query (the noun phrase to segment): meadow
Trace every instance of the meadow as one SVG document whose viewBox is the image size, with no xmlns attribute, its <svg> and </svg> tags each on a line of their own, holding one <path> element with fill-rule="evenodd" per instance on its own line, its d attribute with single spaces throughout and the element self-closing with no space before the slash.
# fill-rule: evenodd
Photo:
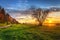
<svg viewBox="0 0 60 40">
<path fill-rule="evenodd" d="M 0 28 L 0 40 L 60 40 L 60 26 L 54 27 L 41 26 L 32 25 L 22 24 L 12 24 L 10 27 L 6 28 Z"/>
</svg>

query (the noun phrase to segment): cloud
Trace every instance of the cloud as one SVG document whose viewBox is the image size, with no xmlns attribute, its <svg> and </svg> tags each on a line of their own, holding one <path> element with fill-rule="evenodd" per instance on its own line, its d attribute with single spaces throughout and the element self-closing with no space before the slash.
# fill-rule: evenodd
<svg viewBox="0 0 60 40">
<path fill-rule="evenodd" d="M 56 5 L 58 6 L 54 5 L 56 6 L 52 5 L 50 6 L 45 6 L 47 7 L 44 6 L 43 8 L 48 8 L 49 9 L 55 7 L 56 8 L 60 8 L 60 5 Z"/>
<path fill-rule="evenodd" d="M 12 7 L 8 7 L 5 9 L 12 9 L 12 10 L 17 8 Z"/>
</svg>

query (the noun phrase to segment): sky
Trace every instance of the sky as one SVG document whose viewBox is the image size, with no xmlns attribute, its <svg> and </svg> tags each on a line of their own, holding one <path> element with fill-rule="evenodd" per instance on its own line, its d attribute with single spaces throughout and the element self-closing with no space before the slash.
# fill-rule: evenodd
<svg viewBox="0 0 60 40">
<path fill-rule="evenodd" d="M 31 7 L 33 5 L 33 6 L 36 6 L 37 8 L 50 8 L 50 7 L 60 7 L 60 0 L 0 0 L 0 6 L 2 6 L 8 12 L 9 10 L 12 11 L 12 13 L 9 13 L 14 18 L 22 16 L 20 15 L 21 13 L 20 13 L 20 10 L 25 10 Z M 56 14 L 55 16 L 58 16 L 57 13 Z M 54 13 L 53 16 L 54 16 Z M 14 11 L 13 11 L 14 10 Z M 60 13 L 59 13 L 60 14 Z M 17 16 L 16 15 L 17 15 Z M 60 16 L 60 15 L 59 16 Z M 60 17 L 59 18 L 60 18 Z"/>
<path fill-rule="evenodd" d="M 46 8 L 54 6 L 60 7 L 60 0 L 0 0 L 0 5 L 6 9 L 7 9 L 11 10 L 9 9 L 16 10 L 24 10 L 28 8 L 33 5 L 37 6 L 35 7 Z"/>
<path fill-rule="evenodd" d="M 20 14 L 20 10 L 25 10 L 31 7 L 32 5 L 37 7 L 37 8 L 41 7 L 39 8 L 45 8 L 54 7 L 52 6 L 60 7 L 60 0 L 0 0 L 0 6 L 2 6 L 5 10 L 6 11 L 9 13 L 9 11 L 13 13 L 10 13 L 11 16 L 16 17 L 15 15 Z M 18 13 L 17 14 L 17 12 L 18 12 Z"/>
</svg>

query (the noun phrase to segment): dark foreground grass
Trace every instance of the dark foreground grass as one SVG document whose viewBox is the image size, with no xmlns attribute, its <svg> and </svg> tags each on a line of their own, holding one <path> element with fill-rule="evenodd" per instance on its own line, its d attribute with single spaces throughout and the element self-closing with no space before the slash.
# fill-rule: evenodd
<svg viewBox="0 0 60 40">
<path fill-rule="evenodd" d="M 59 33 L 60 29 L 59 30 L 60 26 L 59 28 L 49 29 L 45 27 L 41 26 L 28 25 L 22 24 L 12 24 L 11 27 L 3 29 L 0 29 L 0 40 L 60 40 L 60 31 Z"/>
</svg>

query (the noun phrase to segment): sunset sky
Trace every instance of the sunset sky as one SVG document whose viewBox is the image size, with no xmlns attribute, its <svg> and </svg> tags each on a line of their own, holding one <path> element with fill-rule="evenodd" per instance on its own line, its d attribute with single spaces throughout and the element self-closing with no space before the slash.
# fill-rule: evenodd
<svg viewBox="0 0 60 40">
<path fill-rule="evenodd" d="M 12 15 L 12 13 L 17 13 L 16 12 L 17 10 L 18 14 L 20 10 L 24 10 L 29 8 L 30 6 L 35 5 L 38 9 L 39 7 L 42 8 L 47 8 L 55 6 L 56 7 L 60 7 L 60 0 L 0 0 L 0 4 L 5 10 L 6 8 L 7 13 L 9 11 L 13 12 L 10 14 Z M 13 16 L 14 16 L 15 15 L 13 15 Z"/>
<path fill-rule="evenodd" d="M 36 6 L 36 8 L 50 8 L 50 7 L 60 7 L 60 0 L 0 0 L 0 4 L 12 17 L 17 18 L 17 17 L 19 18 L 24 15 L 23 15 L 22 16 L 20 12 L 21 10 L 25 10 L 31 7 L 33 5 Z M 52 14 L 50 14 L 48 16 L 54 17 L 56 19 L 57 16 L 58 16 L 58 18 L 60 20 L 59 18 L 60 18 L 60 12 L 59 13 L 57 12 L 57 13 L 52 13 Z M 10 10 L 10 13 L 9 13 Z M 25 15 L 26 16 L 26 15 Z M 60 21 L 59 22 L 60 22 Z"/>
<path fill-rule="evenodd" d="M 32 5 L 35 5 L 36 7 L 47 8 L 53 6 L 55 6 L 60 7 L 60 0 L 0 0 L 0 5 L 6 9 L 19 10 L 24 10 L 28 8 Z"/>
<path fill-rule="evenodd" d="M 59 12 L 50 12 L 47 17 L 46 20 L 47 21 L 46 23 L 48 22 L 49 23 L 50 22 L 50 23 L 60 23 L 60 11 Z M 48 22 L 49 21 L 49 22 Z"/>
</svg>

